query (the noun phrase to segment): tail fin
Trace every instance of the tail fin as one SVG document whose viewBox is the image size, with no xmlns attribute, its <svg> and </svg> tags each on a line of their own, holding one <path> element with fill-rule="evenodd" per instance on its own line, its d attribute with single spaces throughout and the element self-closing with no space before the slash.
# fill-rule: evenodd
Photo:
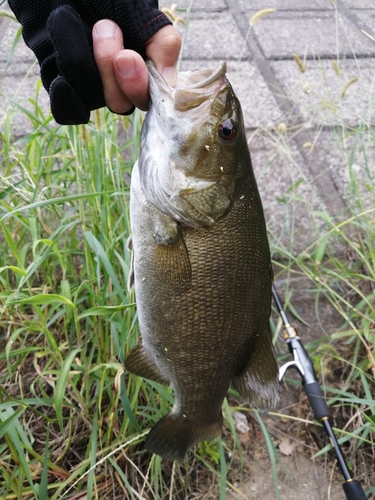
<svg viewBox="0 0 375 500">
<path fill-rule="evenodd" d="M 146 441 L 146 448 L 148 451 L 170 460 L 183 460 L 187 451 L 195 445 L 204 440 L 211 440 L 220 434 L 223 421 L 221 413 L 217 422 L 207 425 L 199 425 L 188 419 L 180 415 L 174 415 L 171 412 L 156 423 L 147 436 Z"/>
</svg>

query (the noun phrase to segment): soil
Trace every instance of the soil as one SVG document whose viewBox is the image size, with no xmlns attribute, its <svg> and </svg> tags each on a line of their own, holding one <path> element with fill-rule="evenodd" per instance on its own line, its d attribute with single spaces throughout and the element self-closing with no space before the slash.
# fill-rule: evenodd
<svg viewBox="0 0 375 500">
<path fill-rule="evenodd" d="M 306 458 L 305 454 L 300 452 L 295 452 L 292 456 L 281 458 L 283 466 L 278 465 L 278 489 L 281 500 L 343 500 L 345 496 L 341 487 L 338 483 L 332 484 L 323 467 Z M 269 460 L 263 458 L 258 460 L 254 460 L 251 466 L 251 477 L 240 486 L 241 494 L 236 494 L 229 492 L 227 496 L 228 500 L 239 500 L 245 498 L 248 500 L 258 499 L 267 500 L 272 500 L 276 499 L 275 485 L 270 468 L 270 464 Z"/>
</svg>

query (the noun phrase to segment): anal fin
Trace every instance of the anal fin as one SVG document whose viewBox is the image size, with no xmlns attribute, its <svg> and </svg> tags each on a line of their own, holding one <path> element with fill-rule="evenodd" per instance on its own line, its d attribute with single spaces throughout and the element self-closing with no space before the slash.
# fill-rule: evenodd
<svg viewBox="0 0 375 500">
<path fill-rule="evenodd" d="M 241 373 L 234 379 L 234 384 L 243 399 L 255 407 L 261 410 L 266 411 L 276 406 L 279 399 L 278 367 L 276 361 L 270 333 L 267 326 L 264 331 L 258 333 L 254 340 L 250 357 L 247 364 Z"/>
<path fill-rule="evenodd" d="M 167 386 L 169 385 L 169 381 L 159 370 L 144 348 L 141 341 L 131 350 L 125 360 L 125 367 L 129 372 L 133 374 L 159 383 Z"/>
</svg>

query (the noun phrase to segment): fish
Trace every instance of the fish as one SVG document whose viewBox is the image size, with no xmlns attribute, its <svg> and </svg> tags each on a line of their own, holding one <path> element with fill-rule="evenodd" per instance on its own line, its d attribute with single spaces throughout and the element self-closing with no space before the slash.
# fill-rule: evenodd
<svg viewBox="0 0 375 500">
<path fill-rule="evenodd" d="M 273 277 L 265 219 L 251 161 L 240 103 L 226 76 L 226 62 L 221 62 L 213 68 L 178 73 L 176 87 L 170 87 L 151 62 L 148 66 L 151 102 L 142 127 L 140 154 L 132 172 L 130 195 L 131 246 L 133 259 L 129 286 L 134 285 L 138 319 L 141 336 L 139 342 L 126 357 L 125 367 L 130 373 L 172 387 L 174 395 L 174 403 L 170 413 L 160 419 L 147 435 L 145 445 L 147 450 L 169 460 L 183 460 L 187 451 L 203 440 L 211 440 L 220 434 L 223 425 L 222 404 L 230 385 L 237 389 L 243 400 L 266 412 L 278 402 L 278 371 L 270 331 L 271 289 Z"/>
</svg>

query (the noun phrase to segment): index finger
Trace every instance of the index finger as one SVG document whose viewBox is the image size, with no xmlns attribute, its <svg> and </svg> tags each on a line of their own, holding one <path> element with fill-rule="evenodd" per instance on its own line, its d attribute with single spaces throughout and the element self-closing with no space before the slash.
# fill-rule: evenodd
<svg viewBox="0 0 375 500">
<path fill-rule="evenodd" d="M 126 114 L 135 106 L 143 110 L 148 110 L 148 73 L 145 63 L 140 55 L 136 52 L 132 50 L 124 49 L 122 32 L 118 25 L 110 20 L 106 19 L 97 22 L 94 26 L 93 31 L 93 44 L 95 60 L 101 77 L 106 105 L 111 111 L 122 114 Z"/>
</svg>

